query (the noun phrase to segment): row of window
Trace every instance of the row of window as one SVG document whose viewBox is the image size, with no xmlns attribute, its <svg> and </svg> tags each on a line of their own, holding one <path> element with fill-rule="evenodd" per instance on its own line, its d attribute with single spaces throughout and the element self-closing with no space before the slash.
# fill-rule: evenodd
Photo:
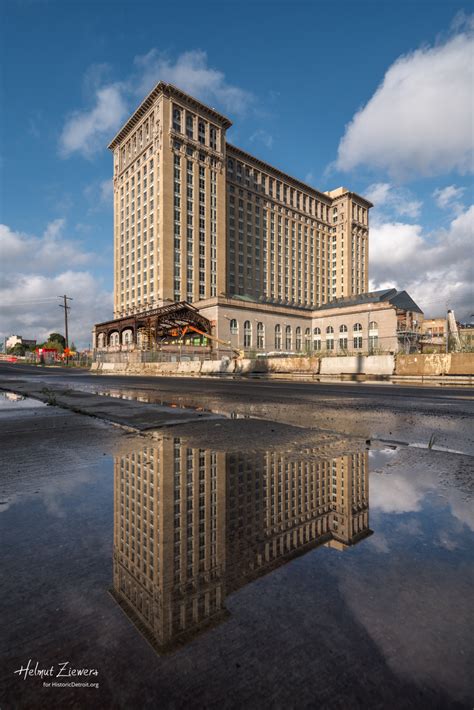
<svg viewBox="0 0 474 710">
<path fill-rule="evenodd" d="M 217 150 L 217 146 L 219 134 L 219 129 L 200 118 L 198 118 L 193 114 L 175 105 L 174 104 L 172 114 L 172 122 L 173 130 L 179 133 L 182 133 L 192 140 L 196 140 L 196 136 L 199 143 L 203 145 L 208 145 L 212 150 Z"/>
<path fill-rule="evenodd" d="M 313 349 L 318 351 L 322 349 L 321 327 L 314 327 L 312 335 L 310 327 L 304 328 L 304 335 L 302 327 L 298 326 L 295 329 L 295 339 L 294 346 L 297 351 L 303 350 L 303 339 L 305 350 Z M 250 319 L 243 322 L 243 348 L 250 348 L 255 345 L 258 349 L 265 349 L 265 325 L 261 322 L 256 323 L 256 341 L 253 340 L 253 327 Z M 293 350 L 293 330 L 291 325 L 285 326 L 284 333 L 280 324 L 276 324 L 274 330 L 274 348 L 279 351 L 282 347 L 284 334 L 284 346 L 286 350 Z M 361 349 L 363 345 L 363 337 L 357 334 L 362 332 L 362 323 L 355 323 L 352 328 L 353 334 L 353 349 Z M 378 346 L 378 324 L 372 320 L 369 324 L 369 344 L 372 349 Z M 341 324 L 339 328 L 339 349 L 347 351 L 349 342 L 347 337 L 348 329 L 347 325 Z M 326 349 L 335 350 L 334 337 L 334 327 L 330 325 L 326 327 Z M 231 336 L 239 336 L 239 324 L 237 319 L 231 319 L 229 327 Z"/>
</svg>

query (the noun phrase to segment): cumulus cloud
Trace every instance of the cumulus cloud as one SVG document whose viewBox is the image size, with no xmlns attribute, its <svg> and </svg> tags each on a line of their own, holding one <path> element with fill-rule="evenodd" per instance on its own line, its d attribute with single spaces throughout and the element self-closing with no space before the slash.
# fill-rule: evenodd
<svg viewBox="0 0 474 710">
<path fill-rule="evenodd" d="M 60 155 L 67 157 L 76 152 L 90 159 L 98 149 L 102 149 L 126 117 L 128 109 L 122 87 L 117 84 L 100 87 L 96 90 L 93 105 L 90 109 L 72 113 L 65 122 L 59 141 Z"/>
<path fill-rule="evenodd" d="M 216 103 L 226 111 L 240 114 L 245 112 L 253 102 L 254 98 L 251 93 L 231 84 L 227 81 L 223 72 L 209 66 L 207 52 L 200 50 L 195 50 L 184 52 L 174 61 L 166 54 L 153 49 L 146 54 L 135 58 L 135 65 L 139 70 L 140 82 L 133 81 L 136 93 L 141 96 L 147 93 L 161 80 L 174 84 L 188 93 L 203 101 L 212 105 Z"/>
<path fill-rule="evenodd" d="M 69 157 L 76 152 L 89 159 L 99 150 L 103 150 L 136 105 L 137 97 L 141 99 L 161 80 L 172 83 L 204 102 L 230 113 L 242 114 L 255 102 L 252 94 L 228 82 L 223 72 L 209 66 L 207 53 L 198 49 L 180 54 L 174 61 L 165 53 L 152 49 L 147 54 L 135 57 L 134 70 L 123 82 L 113 82 L 106 80 L 111 68 L 105 65 L 95 65 L 89 69 L 84 80 L 86 93 L 92 97 L 88 109 L 74 111 L 66 120 L 59 139 L 59 152 L 62 157 Z"/>
<path fill-rule="evenodd" d="M 0 225 L 0 253 L 2 264 L 0 279 L 0 339 L 15 333 L 27 338 L 45 340 L 51 331 L 63 332 L 63 312 L 58 308 L 59 296 L 65 293 L 73 298 L 70 320 L 70 337 L 79 348 L 89 345 L 92 325 L 111 316 L 112 306 L 112 294 L 106 291 L 99 280 L 88 269 L 97 259 L 97 255 L 84 251 L 79 242 L 64 236 L 65 223 L 62 218 L 49 223 L 40 237 L 23 234 L 15 231 L 5 225 Z"/>
<path fill-rule="evenodd" d="M 447 229 L 440 229 L 433 233 L 427 233 L 420 224 L 411 224 L 399 221 L 375 222 L 371 229 L 369 248 L 370 270 L 370 289 L 376 289 L 391 286 L 407 290 L 425 313 L 425 316 L 443 314 L 447 306 L 454 309 L 458 318 L 466 318 L 473 312 L 472 265 L 472 255 L 474 212 L 474 204 L 456 216 Z"/>
<path fill-rule="evenodd" d="M 51 274 L 67 265 L 71 267 L 83 266 L 93 261 L 94 255 L 83 250 L 78 242 L 66 238 L 64 233 L 65 221 L 62 217 L 48 224 L 42 236 L 38 237 L 15 232 L 6 225 L 0 225 L 0 251 L 3 267 L 0 273 L 0 285 L 3 286 L 12 281 L 16 272 L 29 273 L 35 272 L 46 274 Z"/>
<path fill-rule="evenodd" d="M 433 196 L 437 205 L 442 209 L 450 209 L 456 212 L 462 211 L 463 207 L 461 200 L 466 189 L 462 187 L 457 187 L 454 185 L 450 185 L 444 188 L 438 188 L 433 192 Z"/>
<path fill-rule="evenodd" d="M 383 212 L 388 211 L 399 215 L 413 218 L 419 215 L 423 202 L 413 197 L 408 189 L 396 186 L 386 182 L 381 182 L 370 185 L 365 192 L 365 195 L 373 204 L 379 215 Z"/>
<path fill-rule="evenodd" d="M 472 94 L 473 76 L 473 57 L 472 23 L 465 23 L 461 27 L 457 24 L 457 34 L 433 46 L 426 46 L 401 57 L 388 69 L 382 82 L 366 105 L 357 112 L 347 127 L 338 149 L 337 167 L 345 172 L 361 165 L 386 170 L 389 174 L 406 177 L 416 174 L 428 176 L 442 174 L 455 170 L 463 174 L 473 170 Z"/>
</svg>

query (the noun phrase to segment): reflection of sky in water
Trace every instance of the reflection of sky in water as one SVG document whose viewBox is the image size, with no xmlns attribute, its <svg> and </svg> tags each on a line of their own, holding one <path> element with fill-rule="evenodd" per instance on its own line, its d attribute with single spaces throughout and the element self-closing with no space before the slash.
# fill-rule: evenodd
<svg viewBox="0 0 474 710">
<path fill-rule="evenodd" d="M 59 473 L 35 495 L 18 499 L 0 518 L 8 576 L 0 612 L 13 613 L 19 586 L 30 589 L 32 602 L 24 604 L 23 613 L 6 643 L 14 643 L 16 634 L 24 634 L 22 645 L 33 653 L 36 633 L 44 633 L 49 623 L 47 595 L 55 588 L 51 605 L 60 609 L 62 619 L 80 630 L 85 618 L 94 617 L 87 627 L 87 653 L 106 665 L 101 648 L 112 647 L 112 655 L 121 653 L 118 639 L 124 634 L 151 674 L 140 683 L 157 683 L 162 676 L 179 685 L 181 674 L 195 667 L 215 678 L 219 671 L 223 684 L 237 684 L 234 657 L 243 666 L 245 658 L 263 689 L 293 683 L 293 699 L 314 701 L 321 682 L 341 693 L 339 678 L 347 672 L 349 684 L 364 683 L 366 678 L 376 678 L 381 691 L 411 695 L 421 688 L 447 693 L 449 698 L 465 702 L 471 681 L 473 557 L 474 529 L 471 504 L 463 490 L 454 486 L 453 471 L 441 472 L 434 453 L 387 449 L 370 451 L 369 524 L 375 534 L 342 551 L 321 546 L 239 587 L 225 598 L 225 606 L 230 615 L 211 632 L 194 638 L 184 652 L 161 657 L 140 657 L 142 640 L 136 629 L 115 615 L 116 606 L 103 592 L 112 585 L 113 511 L 112 459 L 105 457 L 96 468 Z M 194 693 L 204 693 L 202 681 L 196 682 Z M 450 457 L 454 469 L 462 458 Z M 32 558 L 33 545 L 35 565 L 24 564 Z M 365 703 L 370 698 L 361 691 Z"/>
<path fill-rule="evenodd" d="M 20 408 L 24 409 L 29 408 L 41 408 L 46 406 L 44 403 L 9 391 L 0 391 L 0 411 L 5 410 L 15 410 Z"/>
</svg>

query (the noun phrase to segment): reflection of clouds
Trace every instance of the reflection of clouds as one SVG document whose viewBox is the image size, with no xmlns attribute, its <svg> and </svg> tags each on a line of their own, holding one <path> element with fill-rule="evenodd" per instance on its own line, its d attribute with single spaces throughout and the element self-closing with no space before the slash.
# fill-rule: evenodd
<svg viewBox="0 0 474 710">
<path fill-rule="evenodd" d="M 422 486 L 420 481 L 417 482 L 402 475 L 392 473 L 388 475 L 377 473 L 372 473 L 370 480 L 370 505 L 371 509 L 379 508 L 386 513 L 399 513 L 414 512 L 420 510 L 420 502 L 427 490 Z"/>
<path fill-rule="evenodd" d="M 370 507 L 372 511 L 378 509 L 385 513 L 399 514 L 420 511 L 423 500 L 427 494 L 440 493 L 440 474 L 447 478 L 442 489 L 442 500 L 445 500 L 455 518 L 474 531 L 474 507 L 463 491 L 453 486 L 455 473 L 463 466 L 463 456 L 456 457 L 434 452 L 399 449 L 398 451 L 388 450 L 374 452 L 376 457 L 370 457 L 370 467 L 372 471 L 370 478 Z"/>
<path fill-rule="evenodd" d="M 444 531 L 440 531 L 438 538 L 438 544 L 445 549 L 452 551 L 460 547 L 458 540 L 454 539 L 450 536 L 448 532 Z"/>
<path fill-rule="evenodd" d="M 462 523 L 469 527 L 470 530 L 474 532 L 474 508 L 472 501 L 464 500 L 460 492 L 454 491 L 455 495 L 449 498 L 449 502 L 452 514 Z"/>
<path fill-rule="evenodd" d="M 43 479 L 38 485 L 38 490 L 35 492 L 28 490 L 20 494 L 10 494 L 6 500 L 0 506 L 0 513 L 3 513 L 18 504 L 22 504 L 28 501 L 41 501 L 50 515 L 57 518 L 64 518 L 68 515 L 66 509 L 68 504 L 67 498 L 75 493 L 78 488 L 85 484 L 97 479 L 97 470 L 95 466 L 81 468 L 77 467 L 74 471 L 74 475 L 68 476 L 66 473 L 46 482 Z"/>
<path fill-rule="evenodd" d="M 422 533 L 421 524 L 415 519 L 408 519 L 410 520 L 402 521 L 398 524 L 397 529 L 399 533 L 405 533 L 414 536 L 420 536 Z"/>
<path fill-rule="evenodd" d="M 367 540 L 366 544 L 370 545 L 378 552 L 383 553 L 387 553 L 390 551 L 388 543 L 386 537 L 382 533 L 374 532 L 374 534 Z"/>
</svg>

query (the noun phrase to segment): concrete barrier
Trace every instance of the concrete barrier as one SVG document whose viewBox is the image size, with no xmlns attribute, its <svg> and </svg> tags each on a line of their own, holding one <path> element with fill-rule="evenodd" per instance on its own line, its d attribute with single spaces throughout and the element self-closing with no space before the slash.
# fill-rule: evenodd
<svg viewBox="0 0 474 710">
<path fill-rule="evenodd" d="M 237 374 L 247 374 L 253 371 L 255 361 L 251 359 L 247 358 L 242 358 L 244 359 L 234 360 L 235 364 L 234 373 Z"/>
<path fill-rule="evenodd" d="M 127 364 L 118 362 L 92 363 L 90 371 L 105 374 L 145 374 L 159 376 L 182 375 L 187 376 L 238 374 L 243 375 L 252 373 L 301 374 L 305 373 L 340 376 L 376 376 L 389 377 L 393 375 L 403 377 L 423 377 L 470 376 L 474 375 L 474 353 L 456 353 L 444 354 L 437 353 L 433 354 L 392 355 L 316 357 L 259 358 L 255 360 L 247 358 L 239 360 L 230 359 L 199 361 L 149 363 L 131 362 Z"/>
<path fill-rule="evenodd" d="M 319 370 L 319 357 L 303 357 L 273 358 L 257 358 L 253 366 L 252 372 L 259 373 L 307 373 L 318 374 Z"/>
<path fill-rule="evenodd" d="M 347 356 L 325 357 L 321 358 L 320 369 L 320 374 L 334 375 L 339 374 L 360 374 L 364 373 L 364 362 L 365 358 L 361 355 L 355 356 Z"/>
<path fill-rule="evenodd" d="M 392 355 L 374 355 L 365 357 L 364 368 L 364 373 L 372 375 L 385 375 L 390 376 L 394 373 L 395 367 L 395 357 Z"/>
<path fill-rule="evenodd" d="M 227 374 L 234 374 L 236 365 L 235 360 L 229 359 L 224 360 L 212 361 L 203 361 L 201 368 L 201 374 L 214 374 L 218 375 Z"/>
<path fill-rule="evenodd" d="M 199 374 L 201 370 L 201 361 L 183 361 L 177 364 L 177 374 L 185 374 L 190 375 Z"/>
<path fill-rule="evenodd" d="M 449 367 L 447 375 L 474 375 L 474 353 L 451 353 Z"/>
<path fill-rule="evenodd" d="M 450 355 L 435 353 L 437 354 L 425 354 L 397 355 L 396 360 L 395 374 L 409 376 L 413 375 L 422 376 L 439 376 L 447 374 L 449 366 Z"/>
</svg>

